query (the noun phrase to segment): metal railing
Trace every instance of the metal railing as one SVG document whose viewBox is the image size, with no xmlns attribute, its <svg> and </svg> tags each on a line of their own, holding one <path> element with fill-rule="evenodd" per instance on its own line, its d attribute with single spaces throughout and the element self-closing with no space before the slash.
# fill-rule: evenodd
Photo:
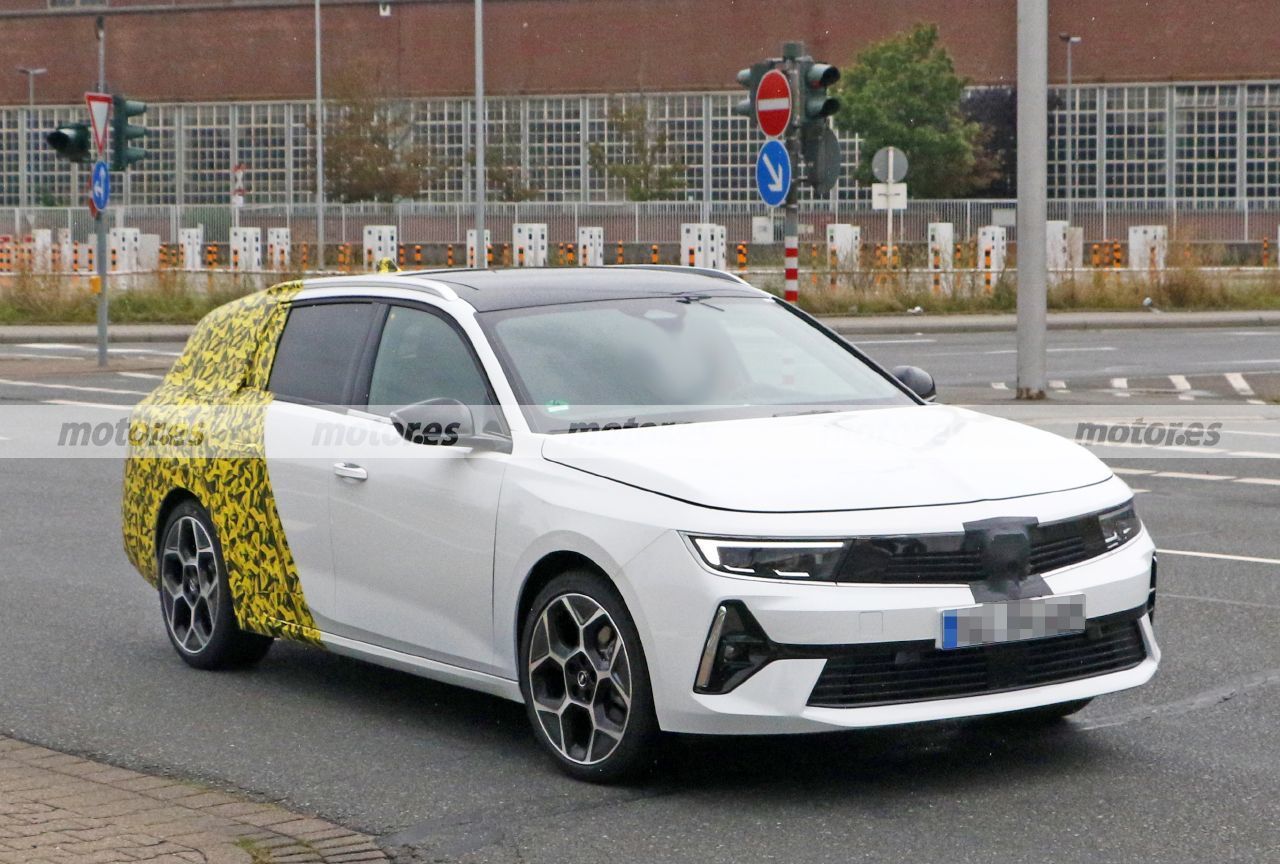
<svg viewBox="0 0 1280 864">
<path fill-rule="evenodd" d="M 490 203 L 486 220 L 494 243 L 509 242 L 516 222 L 547 223 L 550 243 L 576 243 L 578 227 L 603 227 L 606 244 L 679 243 L 681 223 L 710 222 L 725 225 L 729 244 L 761 242 L 753 232 L 753 218 L 771 215 L 763 205 L 745 202 L 704 204 L 695 202 L 539 203 Z M 1276 243 L 1280 219 L 1280 200 L 1244 205 L 1193 200 L 1076 200 L 1073 205 L 1074 223 L 1084 229 L 1085 244 L 1126 239 L 1130 225 L 1167 225 L 1171 239 L 1181 243 L 1212 244 Z M 212 206 L 149 205 L 112 207 L 107 216 L 112 227 L 132 227 L 160 237 L 160 243 L 177 243 L 180 228 L 203 225 L 206 243 L 227 244 L 232 226 L 290 228 L 293 243 L 314 243 L 317 211 L 311 204 L 286 205 Z M 325 236 L 328 244 L 361 244 L 365 225 L 395 225 L 401 244 L 462 244 L 473 214 L 470 203 L 331 204 L 325 208 Z M 1016 200 L 918 200 L 895 215 L 894 236 L 904 243 L 924 243 L 930 222 L 952 222 L 957 243 L 973 240 L 982 226 L 1013 222 Z M 864 245 L 885 241 L 886 213 L 871 210 L 866 201 L 801 205 L 801 243 L 824 242 L 828 223 L 850 223 L 861 226 Z M 72 241 L 87 241 L 94 229 L 87 208 L 58 208 L 0 208 L 0 234 L 20 239 L 38 229 L 70 229 Z M 1066 219 L 1066 201 L 1049 202 L 1049 219 Z M 780 242 L 781 216 L 774 219 L 771 242 Z M 1016 231 L 1010 224 L 1008 238 L 1016 242 Z"/>
</svg>

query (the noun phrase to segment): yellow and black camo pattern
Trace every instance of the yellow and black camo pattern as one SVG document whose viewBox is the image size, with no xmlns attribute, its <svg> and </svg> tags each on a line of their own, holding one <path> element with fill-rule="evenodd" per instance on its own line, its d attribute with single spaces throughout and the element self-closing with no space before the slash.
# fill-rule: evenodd
<svg viewBox="0 0 1280 864">
<path fill-rule="evenodd" d="M 221 545 L 238 622 L 243 629 L 267 635 L 319 643 L 319 633 L 306 603 L 270 485 L 265 456 L 265 415 L 272 398 L 266 387 L 279 336 L 283 329 L 290 301 L 302 290 L 301 282 L 291 282 L 236 300 L 210 313 L 198 324 L 183 353 L 160 386 L 137 406 L 130 418 L 130 454 L 125 463 L 123 511 L 124 546 L 131 562 L 152 585 L 158 584 L 157 539 L 162 504 L 175 489 L 191 493 L 209 512 Z M 176 439 L 184 442 L 182 448 L 170 445 Z"/>
</svg>

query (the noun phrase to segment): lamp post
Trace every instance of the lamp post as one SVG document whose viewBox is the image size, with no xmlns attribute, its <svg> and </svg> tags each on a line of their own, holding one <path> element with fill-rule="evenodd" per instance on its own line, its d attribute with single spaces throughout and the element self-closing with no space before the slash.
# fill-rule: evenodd
<svg viewBox="0 0 1280 864">
<path fill-rule="evenodd" d="M 474 218 L 476 235 L 475 266 L 482 269 L 487 267 L 487 247 L 485 240 L 486 177 L 485 154 L 486 119 L 484 85 L 483 0 L 475 0 L 474 7 L 475 101 L 475 127 L 476 149 Z"/>
<path fill-rule="evenodd" d="M 320 0 L 314 0 L 315 80 L 316 155 L 316 190 L 315 205 L 316 211 L 317 269 L 323 270 L 325 258 L 325 237 L 324 220 L 325 198 L 324 163 L 324 126 L 322 92 L 322 52 Z"/>
<path fill-rule="evenodd" d="M 17 66 L 17 73 L 27 76 L 28 86 L 28 105 L 23 140 L 25 144 L 28 135 L 24 134 L 34 126 L 35 84 L 36 77 L 47 73 L 48 69 L 41 67 L 33 67 Z M 27 158 L 22 159 L 19 166 L 20 178 L 19 182 L 20 198 L 20 206 L 29 206 L 30 192 L 29 188 L 30 174 L 27 162 L 31 161 L 29 154 Z"/>
<path fill-rule="evenodd" d="M 1067 224 L 1073 224 L 1073 206 L 1075 190 L 1075 116 L 1078 105 L 1072 82 L 1072 47 L 1082 41 L 1082 37 L 1063 32 L 1059 34 L 1059 39 L 1066 44 L 1066 75 L 1068 118 L 1068 138 L 1066 151 L 1067 171 Z"/>
</svg>

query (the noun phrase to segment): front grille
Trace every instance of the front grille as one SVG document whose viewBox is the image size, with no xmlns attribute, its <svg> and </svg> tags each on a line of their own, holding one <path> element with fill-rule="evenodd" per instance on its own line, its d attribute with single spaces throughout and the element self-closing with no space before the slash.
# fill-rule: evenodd
<svg viewBox="0 0 1280 864">
<path fill-rule="evenodd" d="M 987 578 L 976 538 L 961 533 L 855 539 L 841 567 L 839 580 L 851 582 L 914 584 L 973 583 Z M 1116 547 L 1104 539 L 1096 513 L 1062 521 L 1032 526 L 1028 529 L 1030 545 L 1030 574 L 1041 574 L 1083 562 Z"/>
<path fill-rule="evenodd" d="M 832 650 L 808 701 L 809 706 L 839 708 L 897 704 L 986 694 L 1065 682 L 1133 668 L 1146 658 L 1145 646 L 1136 620 L 1091 623 L 1084 633 L 1028 641 L 943 651 L 921 642 L 859 646 Z"/>
</svg>

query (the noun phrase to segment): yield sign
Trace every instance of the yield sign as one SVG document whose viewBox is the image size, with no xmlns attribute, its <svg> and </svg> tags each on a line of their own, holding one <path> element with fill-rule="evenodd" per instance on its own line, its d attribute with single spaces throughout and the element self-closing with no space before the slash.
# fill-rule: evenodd
<svg viewBox="0 0 1280 864">
<path fill-rule="evenodd" d="M 85 100 L 90 116 L 90 123 L 97 155 L 101 157 L 106 149 L 108 126 L 108 117 L 113 102 L 111 94 L 88 92 L 85 95 Z"/>
<path fill-rule="evenodd" d="M 784 133 L 791 119 L 792 102 L 790 84 L 785 74 L 778 70 L 770 70 L 761 78 L 756 91 L 755 107 L 758 123 L 763 133 L 770 138 L 779 137 Z"/>
</svg>

